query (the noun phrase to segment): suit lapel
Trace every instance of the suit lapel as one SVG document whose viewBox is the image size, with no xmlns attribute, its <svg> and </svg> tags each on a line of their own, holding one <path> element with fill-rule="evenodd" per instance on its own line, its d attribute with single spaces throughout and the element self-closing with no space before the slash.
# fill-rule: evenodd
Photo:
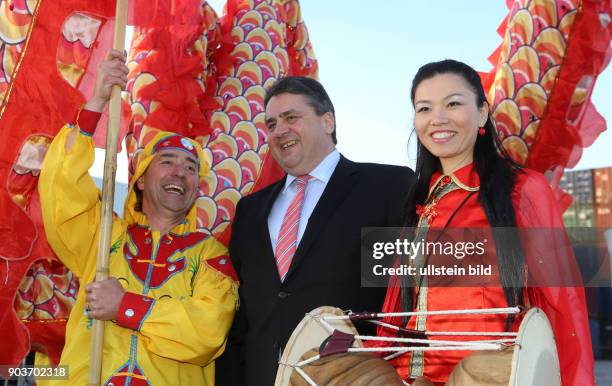
<svg viewBox="0 0 612 386">
<path fill-rule="evenodd" d="M 314 209 L 310 217 L 306 228 L 292 261 L 285 280 L 286 281 L 299 264 L 320 234 L 324 229 L 328 221 L 349 193 L 356 181 L 356 164 L 341 156 L 340 160 L 329 181 L 322 195 Z"/>
</svg>

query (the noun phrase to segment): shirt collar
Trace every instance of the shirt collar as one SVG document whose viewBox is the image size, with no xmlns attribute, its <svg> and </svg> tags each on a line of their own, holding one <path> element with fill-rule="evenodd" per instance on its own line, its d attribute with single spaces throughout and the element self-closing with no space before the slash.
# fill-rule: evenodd
<svg viewBox="0 0 612 386">
<path fill-rule="evenodd" d="M 335 147 L 309 174 L 314 179 L 318 180 L 326 184 L 328 183 L 340 159 L 340 154 Z M 283 194 L 291 184 L 297 177 L 289 174 L 287 174 L 286 181 L 283 190 Z"/>
<path fill-rule="evenodd" d="M 475 191 L 479 190 L 480 186 L 480 180 L 473 163 L 471 163 L 455 171 L 448 176 L 454 181 L 457 185 L 464 190 L 469 191 Z M 430 189 L 437 185 L 440 180 L 446 175 L 440 172 L 435 172 L 432 176 L 430 187 Z"/>
</svg>

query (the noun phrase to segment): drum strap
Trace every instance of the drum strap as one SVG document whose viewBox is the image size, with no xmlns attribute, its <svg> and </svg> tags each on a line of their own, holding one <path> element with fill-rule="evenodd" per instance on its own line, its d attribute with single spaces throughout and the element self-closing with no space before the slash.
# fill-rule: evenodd
<svg viewBox="0 0 612 386">
<path fill-rule="evenodd" d="M 319 349 L 319 354 L 321 358 L 323 358 L 335 354 L 344 353 L 348 352 L 348 350 L 352 345 L 354 341 L 354 335 L 340 331 L 336 329 L 330 336 L 323 341 Z"/>
</svg>

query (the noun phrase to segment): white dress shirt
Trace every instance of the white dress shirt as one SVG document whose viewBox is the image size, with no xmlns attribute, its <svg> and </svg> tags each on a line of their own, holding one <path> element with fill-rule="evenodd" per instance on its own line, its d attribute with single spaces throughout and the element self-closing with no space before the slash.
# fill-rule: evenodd
<svg viewBox="0 0 612 386">
<path fill-rule="evenodd" d="M 298 231 L 297 240 L 298 246 L 306 228 L 309 219 L 340 159 L 340 154 L 335 148 L 308 174 L 313 177 L 307 184 Z M 286 211 L 297 193 L 295 185 L 293 182 L 298 176 L 287 175 L 286 181 L 282 190 L 276 199 L 273 205 L 268 218 L 268 227 L 273 250 L 275 251 L 279 234 Z"/>
</svg>

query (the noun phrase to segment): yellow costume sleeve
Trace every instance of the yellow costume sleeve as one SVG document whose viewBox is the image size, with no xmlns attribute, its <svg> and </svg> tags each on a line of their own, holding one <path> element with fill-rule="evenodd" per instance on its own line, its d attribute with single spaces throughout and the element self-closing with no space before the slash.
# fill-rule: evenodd
<svg viewBox="0 0 612 386">
<path fill-rule="evenodd" d="M 46 155 L 42 168 L 39 180 L 39 189 L 45 232 L 48 242 L 65 265 L 81 279 L 88 279 L 95 271 L 95 257 L 95 251 L 97 247 L 97 238 L 99 223 L 99 192 L 88 172 L 94 160 L 94 148 L 91 137 L 80 133 L 76 135 L 74 143 L 69 151 L 65 151 L 65 142 L 73 129 L 72 125 L 66 125 L 54 139 Z"/>
<path fill-rule="evenodd" d="M 230 277 L 215 269 L 207 262 L 222 255 L 229 262 L 226 247 L 211 238 L 205 242 L 199 270 L 195 280 L 193 295 L 189 297 L 157 300 L 151 309 L 150 313 L 144 321 L 140 330 L 145 345 L 148 350 L 161 356 L 183 362 L 187 362 L 202 366 L 209 364 L 223 352 L 229 329 L 232 323 L 237 304 L 237 283 Z"/>
</svg>

